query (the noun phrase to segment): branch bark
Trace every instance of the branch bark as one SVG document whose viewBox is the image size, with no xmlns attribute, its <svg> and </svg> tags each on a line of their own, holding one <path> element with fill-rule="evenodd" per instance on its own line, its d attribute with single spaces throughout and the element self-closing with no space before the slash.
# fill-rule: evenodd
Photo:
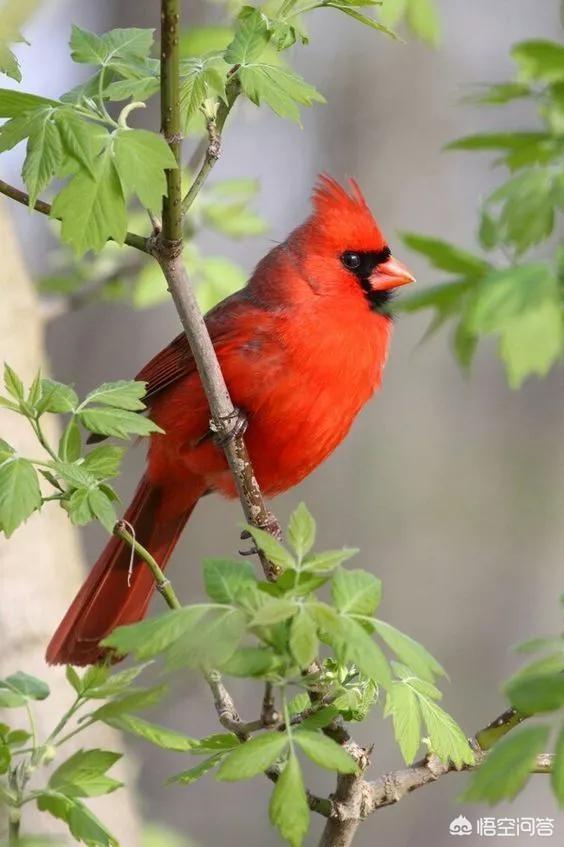
<svg viewBox="0 0 564 847">
<path fill-rule="evenodd" d="M 150 240 L 150 249 L 161 266 L 189 344 L 210 406 L 211 418 L 210 426 L 223 446 L 245 516 L 250 524 L 275 534 L 281 532 L 278 523 L 265 504 L 242 436 L 236 434 L 240 413 L 234 407 L 203 317 L 198 305 L 182 259 L 183 242 L 182 229 L 181 168 L 167 172 L 168 196 L 163 207 L 162 230 Z M 161 0 L 161 123 L 163 132 L 176 158 L 180 161 L 181 136 L 180 110 L 178 88 L 179 70 L 180 0 Z M 212 165 L 208 162 L 208 167 L 199 174 L 188 194 L 191 204 L 204 183 Z M 213 143 L 216 153 L 220 140 L 217 120 L 208 124 L 208 130 L 213 131 L 206 156 L 208 161 Z M 278 569 L 261 554 L 261 562 L 267 579 L 275 579 Z M 226 106 L 227 111 L 221 113 L 222 127 L 229 110 Z"/>
</svg>

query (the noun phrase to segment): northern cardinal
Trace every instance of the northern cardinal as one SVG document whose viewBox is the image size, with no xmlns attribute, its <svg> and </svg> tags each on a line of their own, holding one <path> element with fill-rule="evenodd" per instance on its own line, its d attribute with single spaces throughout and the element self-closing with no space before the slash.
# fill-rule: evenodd
<svg viewBox="0 0 564 847">
<path fill-rule="evenodd" d="M 359 411 L 380 386 L 393 324 L 386 306 L 394 289 L 415 280 L 405 267 L 393 257 L 357 185 L 352 179 L 350 193 L 329 177 L 322 176 L 313 192 L 313 214 L 261 260 L 245 288 L 224 300 L 207 314 L 206 322 L 234 404 L 249 420 L 245 439 L 263 494 L 273 496 L 295 486 L 327 458 L 345 437 Z M 236 492 L 222 450 L 210 434 L 208 405 L 186 338 L 181 334 L 151 360 L 136 377 L 147 383 L 146 400 L 150 416 L 166 433 L 151 436 L 147 468 L 124 518 L 133 526 L 137 538 L 164 568 L 199 498 L 213 490 L 232 498 Z M 145 615 L 154 587 L 153 577 L 142 560 L 136 559 L 128 582 L 131 554 L 129 545 L 114 536 L 104 549 L 48 646 L 47 662 L 89 665 L 105 656 L 99 642 L 117 626 L 138 621 Z"/>
</svg>

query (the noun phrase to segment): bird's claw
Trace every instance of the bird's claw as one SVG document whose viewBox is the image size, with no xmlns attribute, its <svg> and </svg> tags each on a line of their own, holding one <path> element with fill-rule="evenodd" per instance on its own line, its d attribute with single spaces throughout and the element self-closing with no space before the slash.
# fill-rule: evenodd
<svg viewBox="0 0 564 847">
<path fill-rule="evenodd" d="M 235 407 L 232 413 L 221 418 L 222 423 L 226 425 L 224 431 L 220 431 L 215 421 L 210 420 L 209 426 L 214 441 L 219 447 L 223 448 L 237 437 L 244 435 L 248 427 L 248 418 L 241 409 Z"/>
</svg>

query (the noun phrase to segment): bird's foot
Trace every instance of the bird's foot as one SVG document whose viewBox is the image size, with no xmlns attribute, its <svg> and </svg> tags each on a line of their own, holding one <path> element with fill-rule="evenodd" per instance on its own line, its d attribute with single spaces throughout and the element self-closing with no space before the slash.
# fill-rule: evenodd
<svg viewBox="0 0 564 847">
<path fill-rule="evenodd" d="M 248 426 L 248 419 L 244 412 L 239 408 L 235 407 L 232 413 L 221 418 L 222 423 L 226 425 L 221 433 L 216 423 L 211 419 L 209 425 L 214 442 L 220 447 L 223 448 L 236 438 L 245 434 Z"/>
<path fill-rule="evenodd" d="M 282 530 L 280 525 L 274 514 L 272 512 L 268 511 L 264 520 L 260 522 L 259 528 L 271 535 L 279 541 L 282 541 Z M 256 544 L 253 541 L 249 549 L 239 551 L 240 555 L 245 556 L 250 556 L 259 554 L 259 549 Z M 247 541 L 253 537 L 249 530 L 243 530 L 239 538 L 243 541 Z"/>
</svg>

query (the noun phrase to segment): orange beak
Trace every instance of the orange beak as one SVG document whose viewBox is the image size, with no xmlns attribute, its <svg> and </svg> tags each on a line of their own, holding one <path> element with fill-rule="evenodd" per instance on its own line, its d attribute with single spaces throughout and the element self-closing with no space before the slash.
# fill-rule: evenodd
<svg viewBox="0 0 564 847">
<path fill-rule="evenodd" d="M 375 291 L 383 291 L 392 289 L 415 282 L 415 278 L 402 263 L 391 256 L 388 260 L 377 266 L 371 275 L 369 280 L 372 287 Z"/>
</svg>

